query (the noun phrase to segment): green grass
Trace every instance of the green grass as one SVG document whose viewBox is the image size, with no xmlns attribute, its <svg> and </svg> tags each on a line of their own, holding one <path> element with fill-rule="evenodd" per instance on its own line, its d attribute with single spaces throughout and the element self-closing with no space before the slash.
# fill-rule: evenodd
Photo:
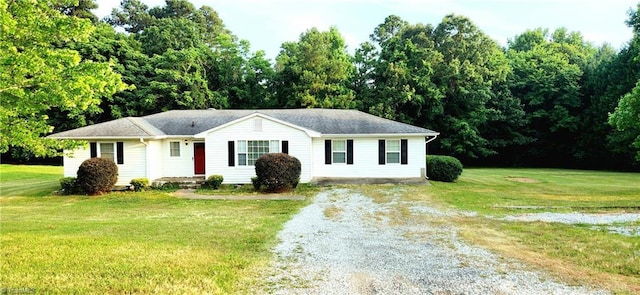
<svg viewBox="0 0 640 295">
<path fill-rule="evenodd" d="M 61 177 L 60 168 L 54 173 L 46 166 L 4 166 L 2 172 L 3 194 L 1 198 L 0 249 L 1 261 L 0 288 L 10 289 L 31 288 L 40 293 L 220 293 L 246 293 L 256 282 L 257 272 L 271 260 L 270 248 L 274 245 L 276 234 L 290 217 L 308 203 L 299 201 L 217 201 L 187 200 L 174 197 L 167 193 L 158 191 L 113 193 L 97 197 L 75 196 L 41 196 L 57 188 L 57 180 Z M 49 183 L 36 190 L 28 186 L 33 183 L 45 182 L 44 177 Z M 11 196 L 5 195 L 4 187 L 11 187 Z M 29 179 L 27 174 L 40 180 Z M 45 170 L 52 173 L 40 175 Z"/>
<path fill-rule="evenodd" d="M 259 286 L 260 271 L 273 259 L 269 249 L 276 243 L 275 236 L 285 222 L 309 201 L 216 201 L 179 199 L 161 191 L 112 193 L 97 197 L 75 196 L 51 196 L 51 192 L 59 188 L 58 180 L 62 177 L 62 167 L 0 165 L 0 289 L 15 290 L 30 288 L 40 293 L 251 293 L 253 286 Z M 396 186 L 383 185 L 345 186 L 363 191 L 377 202 L 393 202 L 398 209 L 387 214 L 391 224 L 418 221 L 428 224 L 448 223 L 457 226 L 465 239 L 550 272 L 569 282 L 590 283 L 622 293 L 640 293 L 640 239 L 591 229 L 584 225 L 568 225 L 537 222 L 507 222 L 493 217 L 538 211 L 637 212 L 640 205 L 640 174 L 552 169 L 476 169 L 467 169 L 456 183 L 432 182 L 431 186 L 418 185 Z M 426 202 L 430 205 L 480 212 L 479 216 L 429 220 L 405 208 L 413 202 Z M 215 194 L 248 194 L 252 188 L 223 186 L 221 190 L 199 192 Z M 318 191 L 317 187 L 303 185 L 297 193 L 309 196 Z M 515 209 L 508 206 L 543 206 L 543 209 Z M 339 210 L 324 212 L 328 217 L 339 215 Z M 397 202 L 398 197 L 408 202 Z"/>
<path fill-rule="evenodd" d="M 450 206 L 458 209 L 479 212 L 480 216 L 459 218 L 453 221 L 462 231 L 462 236 L 470 241 L 552 272 L 570 282 L 594 284 L 617 292 L 633 294 L 640 293 L 640 238 L 627 236 L 591 229 L 591 225 L 572 225 L 538 222 L 510 222 L 498 220 L 492 217 L 541 211 L 562 212 L 605 212 L 609 213 L 640 212 L 640 173 L 630 173 L 552 169 L 476 169 L 465 169 L 461 178 L 455 183 L 432 182 L 432 186 L 422 196 L 444 206 Z M 516 209 L 509 206 L 543 206 L 539 209 Z M 638 221 L 625 224 L 637 226 Z"/>
<path fill-rule="evenodd" d="M 627 211 L 631 210 L 640 211 L 640 173 L 631 173 L 551 169 L 509 169 L 475 168 L 465 170 L 461 178 L 455 183 L 432 182 L 433 188 L 433 195 L 439 200 L 462 210 L 470 210 L 485 214 L 500 215 L 533 211 Z M 540 206 L 546 208 L 536 209 L 515 209 L 510 206 Z"/>
<path fill-rule="evenodd" d="M 59 181 L 63 174 L 61 166 L 40 166 L 16 165 L 0 164 L 0 196 L 6 197 L 11 196 L 43 196 L 51 194 L 51 192 L 60 188 Z"/>
</svg>

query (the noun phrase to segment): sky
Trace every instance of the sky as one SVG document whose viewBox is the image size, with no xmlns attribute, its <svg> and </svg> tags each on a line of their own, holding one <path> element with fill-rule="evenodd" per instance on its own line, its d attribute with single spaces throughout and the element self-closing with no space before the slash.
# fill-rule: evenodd
<svg viewBox="0 0 640 295">
<path fill-rule="evenodd" d="M 227 28 L 240 39 L 245 39 L 250 42 L 252 51 L 264 50 L 267 58 L 275 59 L 283 42 L 296 42 L 302 33 L 311 28 L 315 27 L 323 31 L 334 25 L 343 36 L 351 53 L 363 42 L 369 40 L 369 36 L 377 25 L 381 24 L 388 15 L 396 15 L 412 24 L 419 23 L 437 25 L 447 15 L 451 13 L 468 17 L 482 31 L 503 46 L 511 39 L 529 29 L 542 28 L 555 29 L 561 27 L 582 33 L 586 41 L 590 42 L 597 46 L 608 43 L 618 50 L 632 38 L 631 29 L 625 25 L 629 9 L 637 7 L 638 0 L 377 0 L 189 0 L 197 8 L 206 5 L 216 10 Z M 112 9 L 120 6 L 120 0 L 98 0 L 99 8 L 93 12 L 100 18 L 110 14 Z M 141 0 L 150 7 L 164 6 L 165 0 Z"/>
</svg>

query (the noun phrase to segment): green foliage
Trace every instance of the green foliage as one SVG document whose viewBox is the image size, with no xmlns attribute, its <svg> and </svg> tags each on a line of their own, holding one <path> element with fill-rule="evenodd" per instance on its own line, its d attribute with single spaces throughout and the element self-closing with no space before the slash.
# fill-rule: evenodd
<svg viewBox="0 0 640 295">
<path fill-rule="evenodd" d="M 640 83 L 639 81 L 635 88 L 628 94 L 621 98 L 615 110 L 615 112 L 610 115 L 609 123 L 617 128 L 618 131 L 627 133 L 632 138 L 634 138 L 633 144 L 635 148 L 639 150 L 636 155 L 636 160 L 640 162 Z"/>
<path fill-rule="evenodd" d="M 223 176 L 221 175 L 210 175 L 204 183 L 204 185 L 206 188 L 217 189 L 219 188 L 224 180 Z"/>
<path fill-rule="evenodd" d="M 63 195 L 70 195 L 74 194 L 79 193 L 79 190 L 76 183 L 76 177 L 65 177 L 60 179 L 60 186 L 61 188 L 60 193 Z"/>
<path fill-rule="evenodd" d="M 275 80 L 278 102 L 281 107 L 291 108 L 302 107 L 312 108 L 316 107 L 329 108 L 355 108 L 354 92 L 347 86 L 355 69 L 350 57 L 347 52 L 345 42 L 336 27 L 331 27 L 328 32 L 320 32 L 315 27 L 301 34 L 299 42 L 287 42 L 282 44 L 280 52 L 276 59 L 276 75 Z"/>
<path fill-rule="evenodd" d="M 86 160 L 79 166 L 77 174 L 77 186 L 80 192 L 90 195 L 94 195 L 102 193 L 110 192 L 117 181 L 118 173 L 118 167 L 112 160 L 104 158 L 91 158 Z"/>
<path fill-rule="evenodd" d="M 48 124 L 47 111 L 52 108 L 73 112 L 82 111 L 100 103 L 100 98 L 124 89 L 125 85 L 118 74 L 114 73 L 109 63 L 83 61 L 77 51 L 59 46 L 71 42 L 86 40 L 94 29 L 90 20 L 65 15 L 51 6 L 49 1 L 0 1 L 0 19 L 3 35 L 0 39 L 0 106 L 0 125 L 12 127 L 0 129 L 0 152 L 6 152 L 10 146 L 23 148 L 38 156 L 50 156 L 59 154 L 59 149 L 74 147 L 79 144 L 71 141 L 62 142 L 52 139 L 40 137 L 53 131 L 54 127 Z M 57 4 L 65 4 L 61 0 Z"/>
<path fill-rule="evenodd" d="M 301 162 L 296 158 L 284 153 L 270 153 L 262 156 L 256 160 L 255 167 L 257 178 L 257 183 L 267 192 L 283 192 L 294 188 L 297 186 L 301 172 Z"/>
<path fill-rule="evenodd" d="M 140 192 L 138 191 L 143 191 L 149 188 L 149 179 L 147 178 L 135 178 L 131 180 L 130 183 L 135 191 Z"/>
<path fill-rule="evenodd" d="M 462 174 L 463 170 L 463 166 L 461 162 L 454 157 L 448 156 L 431 155 L 426 157 L 427 167 L 427 175 L 430 180 L 440 181 L 447 182 L 453 182 Z"/>
<path fill-rule="evenodd" d="M 261 183 L 259 178 L 256 176 L 255 176 L 251 178 L 252 185 L 255 191 L 260 191 L 261 187 Z"/>
</svg>

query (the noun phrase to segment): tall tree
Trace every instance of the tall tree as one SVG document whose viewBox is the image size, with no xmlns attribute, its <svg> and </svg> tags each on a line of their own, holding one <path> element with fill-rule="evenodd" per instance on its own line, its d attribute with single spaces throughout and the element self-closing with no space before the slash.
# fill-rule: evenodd
<svg viewBox="0 0 640 295">
<path fill-rule="evenodd" d="M 634 10 L 630 10 L 627 25 L 633 30 L 634 36 L 628 47 L 623 50 L 620 54 L 621 57 L 626 59 L 627 76 L 618 85 L 617 89 L 624 89 L 625 85 L 634 80 L 636 81 L 635 87 L 620 99 L 614 111 L 609 118 L 609 123 L 616 128 L 617 132 L 613 133 L 611 137 L 611 141 L 621 146 L 623 150 L 632 146 L 636 148 L 636 161 L 640 162 L 640 63 L 640 2 Z"/>
<path fill-rule="evenodd" d="M 126 87 L 118 74 L 114 73 L 109 64 L 83 61 L 77 51 L 57 48 L 56 44 L 77 40 L 86 40 L 94 28 L 89 20 L 64 15 L 54 8 L 70 4 L 69 1 L 46 2 L 40 1 L 12 1 L 0 0 L 0 21 L 3 27 L 0 42 L 0 120 L 3 127 L 0 132 L 0 152 L 6 152 L 11 147 L 17 147 L 29 151 L 38 156 L 47 156 L 56 154 L 63 144 L 58 141 L 40 137 L 53 131 L 53 126 L 47 124 L 46 111 L 53 107 L 63 110 L 83 110 L 100 103 L 100 96 L 112 94 Z M 68 147 L 75 143 L 67 142 Z"/>
<path fill-rule="evenodd" d="M 314 28 L 302 33 L 298 42 L 287 42 L 282 44 L 280 52 L 276 59 L 276 75 L 274 79 L 277 98 L 280 106 L 291 108 L 295 107 L 350 108 L 355 108 L 354 93 L 349 87 L 349 82 L 354 72 L 354 66 L 351 58 L 347 52 L 344 40 L 336 28 L 332 27 L 329 31 L 321 32 Z"/>
</svg>

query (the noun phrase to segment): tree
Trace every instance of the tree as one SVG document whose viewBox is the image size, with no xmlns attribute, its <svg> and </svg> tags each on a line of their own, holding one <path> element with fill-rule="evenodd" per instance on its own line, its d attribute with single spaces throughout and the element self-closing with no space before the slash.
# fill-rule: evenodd
<svg viewBox="0 0 640 295">
<path fill-rule="evenodd" d="M 98 4 L 93 0 L 79 0 L 74 3 L 59 3 L 56 7 L 60 12 L 66 15 L 81 18 L 85 18 L 90 20 L 94 25 L 98 23 L 98 17 L 90 10 L 98 8 Z"/>
<path fill-rule="evenodd" d="M 609 123 L 617 128 L 617 130 L 626 133 L 631 138 L 633 138 L 633 145 L 635 148 L 640 150 L 640 79 L 635 88 L 629 93 L 621 98 L 613 114 L 610 114 Z M 640 162 L 640 152 L 639 150 L 636 155 L 636 160 Z"/>
<path fill-rule="evenodd" d="M 635 10 L 629 11 L 629 18 L 626 24 L 633 29 L 634 36 L 628 47 L 618 55 L 623 58 L 626 71 L 625 79 L 621 79 L 622 83 L 618 82 L 617 89 L 624 89 L 627 83 L 636 80 L 635 87 L 620 99 L 615 110 L 609 117 L 609 123 L 616 128 L 617 132 L 613 133 L 610 138 L 612 142 L 620 143 L 623 148 L 629 146 L 629 141 L 637 150 L 635 159 L 640 163 L 640 62 L 640 2 Z"/>
<path fill-rule="evenodd" d="M 46 111 L 53 107 L 63 110 L 83 110 L 100 103 L 100 96 L 112 94 L 126 87 L 118 74 L 114 73 L 109 64 L 83 61 L 77 51 L 55 47 L 58 42 L 78 41 L 86 40 L 94 28 L 89 20 L 64 15 L 53 7 L 57 6 L 70 5 L 70 1 L 60 1 L 53 3 L 41 1 L 12 1 L 0 0 L 0 21 L 3 25 L 3 36 L 0 40 L 0 118 L 2 126 L 0 144 L 0 152 L 7 152 L 10 146 L 22 148 L 38 156 L 48 156 L 58 154 L 58 148 L 74 146 L 72 142 L 61 143 L 55 140 L 40 137 L 53 131 L 54 127 L 47 124 Z"/>
<path fill-rule="evenodd" d="M 346 108 L 355 108 L 354 93 L 349 87 L 349 82 L 354 72 L 354 66 L 351 59 L 346 50 L 345 42 L 336 28 L 332 27 L 329 31 L 321 32 L 314 28 L 302 33 L 298 42 L 287 42 L 282 44 L 280 52 L 276 59 L 276 70 L 275 83 L 276 95 L 280 106 L 291 108 L 299 107 Z"/>
</svg>

